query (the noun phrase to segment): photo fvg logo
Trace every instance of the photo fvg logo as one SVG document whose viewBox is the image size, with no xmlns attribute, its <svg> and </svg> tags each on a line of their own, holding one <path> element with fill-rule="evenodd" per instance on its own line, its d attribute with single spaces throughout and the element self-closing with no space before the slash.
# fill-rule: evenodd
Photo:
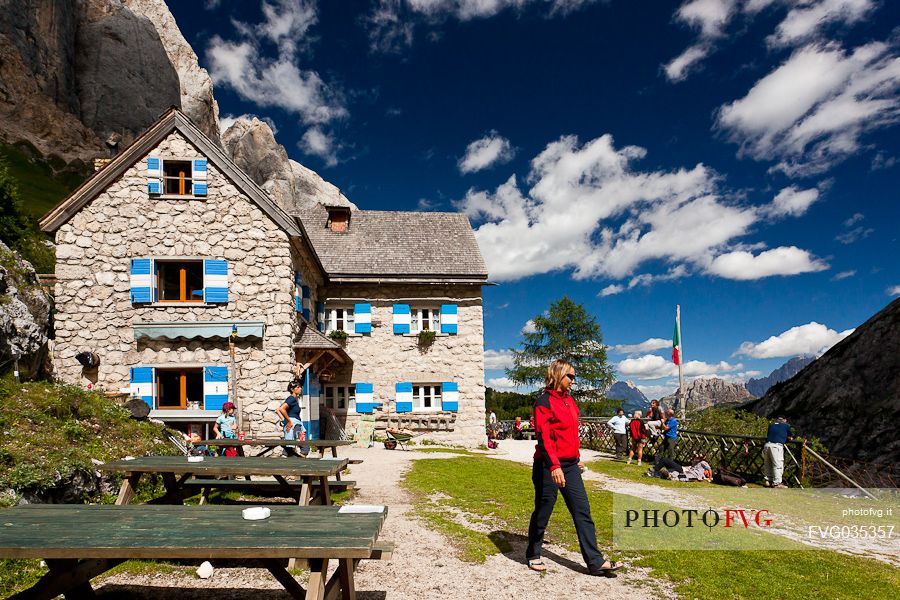
<svg viewBox="0 0 900 600">
<path fill-rule="evenodd" d="M 746 529 L 755 528 L 765 529 L 772 526 L 772 520 L 770 511 L 766 509 L 725 509 L 721 512 L 711 507 L 705 511 L 694 509 L 675 509 L 661 510 L 657 509 L 625 510 L 625 528 L 645 528 L 706 527 L 710 529 L 721 526 L 725 529 L 740 528 Z"/>
</svg>

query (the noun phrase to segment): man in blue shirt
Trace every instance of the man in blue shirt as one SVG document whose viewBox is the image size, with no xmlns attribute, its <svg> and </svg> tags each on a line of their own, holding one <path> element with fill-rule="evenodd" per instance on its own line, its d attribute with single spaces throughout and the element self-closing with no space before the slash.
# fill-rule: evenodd
<svg viewBox="0 0 900 600">
<path fill-rule="evenodd" d="M 615 459 L 622 459 L 627 450 L 626 427 L 630 421 L 624 415 L 624 408 L 618 408 L 617 415 L 608 420 L 607 425 L 613 430 L 613 434 L 615 441 Z"/>
<path fill-rule="evenodd" d="M 767 442 L 763 448 L 765 487 L 783 488 L 788 487 L 782 483 L 782 478 L 784 466 L 784 445 L 790 438 L 790 427 L 783 416 L 779 416 L 774 423 L 770 424 L 767 431 Z"/>
<path fill-rule="evenodd" d="M 678 422 L 674 415 L 676 414 L 672 408 L 666 411 L 667 420 L 662 425 L 664 433 L 662 454 L 665 456 L 674 460 L 675 456 L 675 447 L 678 436 Z"/>
</svg>

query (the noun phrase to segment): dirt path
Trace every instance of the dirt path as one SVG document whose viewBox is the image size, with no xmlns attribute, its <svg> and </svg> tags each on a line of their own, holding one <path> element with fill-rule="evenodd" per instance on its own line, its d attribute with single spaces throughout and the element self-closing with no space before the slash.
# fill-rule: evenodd
<svg viewBox="0 0 900 600">
<path fill-rule="evenodd" d="M 426 528 L 411 513 L 410 497 L 398 484 L 414 459 L 422 458 L 454 458 L 456 454 L 389 451 L 377 447 L 368 449 L 351 449 L 346 455 L 366 461 L 362 465 L 354 466 L 350 478 L 356 481 L 360 489 L 353 503 L 389 505 L 389 514 L 381 538 L 395 542 L 396 548 L 391 562 L 364 561 L 357 572 L 356 583 L 359 600 L 410 599 L 472 600 L 539 596 L 552 599 L 601 598 L 634 600 L 667 597 L 656 580 L 648 579 L 641 569 L 632 569 L 614 579 L 592 577 L 586 574 L 579 555 L 559 547 L 547 546 L 545 556 L 549 569 L 543 576 L 527 569 L 524 563 L 524 540 L 512 541 L 513 552 L 490 556 L 483 564 L 466 563 L 457 558 L 449 541 L 441 534 Z M 217 568 L 212 578 L 204 581 L 195 577 L 191 568 L 174 573 L 122 574 L 108 578 L 95 587 L 105 596 L 123 594 L 129 597 L 158 599 L 188 596 L 195 600 L 222 600 L 272 598 L 288 598 L 265 569 L 245 568 Z"/>
</svg>

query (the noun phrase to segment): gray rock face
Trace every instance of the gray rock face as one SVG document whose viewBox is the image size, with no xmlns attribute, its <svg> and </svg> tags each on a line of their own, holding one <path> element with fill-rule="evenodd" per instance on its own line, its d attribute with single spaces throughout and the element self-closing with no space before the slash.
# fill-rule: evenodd
<svg viewBox="0 0 900 600">
<path fill-rule="evenodd" d="M 213 95 L 213 83 L 207 71 L 199 65 L 197 56 L 180 31 L 174 18 L 163 0 L 124 0 L 124 4 L 134 13 L 146 17 L 154 25 L 169 58 L 177 73 L 180 84 L 181 110 L 215 143 L 220 143 L 219 117 L 218 106 Z"/>
<path fill-rule="evenodd" d="M 636 410 L 646 411 L 649 402 L 645 395 L 630 381 L 616 381 L 609 389 L 606 394 L 607 398 L 614 400 L 619 400 L 627 415 L 631 415 Z"/>
<path fill-rule="evenodd" d="M 77 30 L 75 58 L 76 75 L 82 122 L 105 139 L 111 133 L 123 134 L 126 141 L 141 132 L 152 123 L 170 106 L 180 106 L 181 98 L 178 74 L 170 61 L 154 25 L 149 19 L 137 15 L 117 1 L 111 0 L 97 5 L 98 0 L 89 0 L 82 4 L 82 17 Z"/>
<path fill-rule="evenodd" d="M 704 409 L 717 404 L 736 403 L 745 402 L 752 397 L 743 384 L 729 383 L 719 378 L 700 378 L 685 387 L 685 396 L 688 410 Z M 660 399 L 660 404 L 668 408 L 676 407 L 677 392 Z"/>
<path fill-rule="evenodd" d="M 48 336 L 50 329 L 50 305 L 47 297 L 39 286 L 34 270 L 30 264 L 0 242 L 0 364 L 4 364 L 18 357 L 20 373 L 26 377 L 36 377 L 49 372 Z"/>
<path fill-rule="evenodd" d="M 240 117 L 222 135 L 223 147 L 235 163 L 242 169 L 259 185 L 270 194 L 279 206 L 288 211 L 313 207 L 316 203 L 344 205 L 356 208 L 334 185 L 326 181 L 313 171 L 290 159 L 284 147 L 278 144 L 268 123 L 255 118 Z"/>
<path fill-rule="evenodd" d="M 900 298 L 871 318 L 792 379 L 772 387 L 765 396 L 747 406 L 752 412 L 768 417 L 783 414 L 801 435 L 818 436 L 833 455 L 873 462 L 896 463 L 900 458 L 900 438 L 897 434 L 897 425 L 900 415 Z"/>
<path fill-rule="evenodd" d="M 758 398 L 763 396 L 773 385 L 787 380 L 793 377 L 803 370 L 804 368 L 816 359 L 812 356 L 799 356 L 793 358 L 777 369 L 771 372 L 769 376 L 757 379 L 751 379 L 747 382 L 746 386 L 749 392 L 754 396 Z"/>
</svg>

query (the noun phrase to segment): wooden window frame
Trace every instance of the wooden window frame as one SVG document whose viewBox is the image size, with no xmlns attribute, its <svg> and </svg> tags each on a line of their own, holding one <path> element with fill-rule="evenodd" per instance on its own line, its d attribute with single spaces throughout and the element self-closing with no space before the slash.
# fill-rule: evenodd
<svg viewBox="0 0 900 600">
<path fill-rule="evenodd" d="M 188 372 L 195 373 L 199 371 L 202 378 L 203 374 L 203 368 L 156 368 L 155 373 L 156 395 L 154 402 L 157 410 L 187 410 L 187 376 Z M 160 373 L 171 373 L 175 372 L 179 374 L 179 406 L 161 406 L 159 393 L 161 389 L 160 378 Z M 205 406 L 205 398 L 200 398 L 200 404 Z"/>
<path fill-rule="evenodd" d="M 187 269 L 183 266 L 189 263 L 191 264 L 200 264 L 201 284 L 200 290 L 204 291 L 203 280 L 204 260 L 156 260 L 156 284 L 157 296 L 161 296 L 162 284 L 162 272 L 160 268 L 163 265 L 182 265 L 179 269 L 179 299 L 158 299 L 154 303 L 184 303 L 203 304 L 205 301 L 203 293 L 196 299 L 192 299 L 187 288 Z"/>
</svg>

